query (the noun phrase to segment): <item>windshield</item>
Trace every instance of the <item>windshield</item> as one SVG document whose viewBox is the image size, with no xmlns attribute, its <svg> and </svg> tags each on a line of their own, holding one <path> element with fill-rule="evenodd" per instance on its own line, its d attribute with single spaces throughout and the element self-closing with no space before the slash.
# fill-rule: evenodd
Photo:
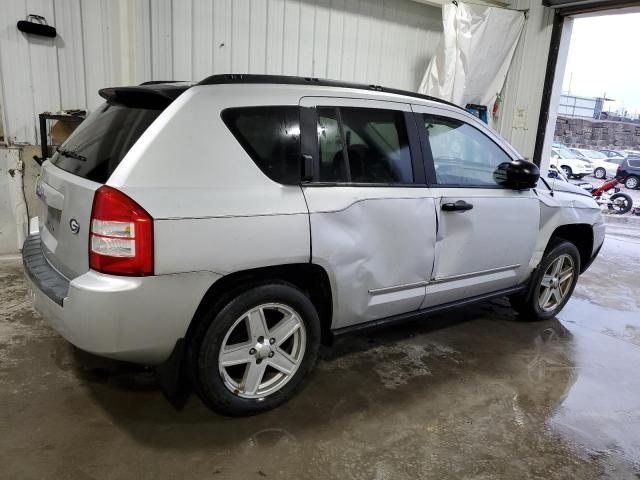
<svg viewBox="0 0 640 480">
<path fill-rule="evenodd" d="M 575 157 L 581 159 L 585 159 L 587 158 L 583 153 L 576 149 L 570 149 L 573 154 L 575 154 Z"/>
<path fill-rule="evenodd" d="M 569 150 L 565 148 L 557 148 L 553 150 L 556 154 L 562 158 L 567 159 L 576 158 L 576 155 L 574 154 Z"/>
<path fill-rule="evenodd" d="M 59 148 L 50 160 L 56 166 L 75 175 L 100 183 L 105 183 L 130 149 L 162 111 L 140 108 L 131 108 L 116 104 L 104 103 L 85 119 L 64 144 Z"/>
</svg>

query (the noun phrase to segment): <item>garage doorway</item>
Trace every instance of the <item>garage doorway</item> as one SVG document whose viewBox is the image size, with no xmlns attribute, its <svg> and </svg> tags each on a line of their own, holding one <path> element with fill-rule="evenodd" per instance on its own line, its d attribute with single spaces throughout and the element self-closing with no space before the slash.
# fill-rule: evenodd
<svg viewBox="0 0 640 480">
<path fill-rule="evenodd" d="M 546 72 L 534 153 L 534 160 L 544 172 L 548 168 L 563 88 L 566 69 L 569 56 L 569 50 L 575 22 L 581 18 L 640 13 L 640 0 L 612 0 L 608 1 L 580 0 L 543 0 L 544 5 L 555 9 L 554 21 Z M 610 42 L 615 45 L 617 37 L 613 34 L 604 37 L 604 41 Z"/>
</svg>

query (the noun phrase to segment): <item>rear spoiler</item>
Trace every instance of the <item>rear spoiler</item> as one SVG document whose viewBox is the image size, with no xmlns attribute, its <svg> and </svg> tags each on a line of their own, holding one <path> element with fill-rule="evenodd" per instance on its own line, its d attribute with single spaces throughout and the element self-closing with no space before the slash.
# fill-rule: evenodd
<svg viewBox="0 0 640 480">
<path fill-rule="evenodd" d="M 104 88 L 99 90 L 99 95 L 109 102 L 134 108 L 144 108 L 162 110 L 170 104 L 185 91 L 193 85 L 193 83 L 187 82 L 177 82 L 175 83 L 156 83 L 144 84 L 139 86 L 117 87 Z"/>
</svg>

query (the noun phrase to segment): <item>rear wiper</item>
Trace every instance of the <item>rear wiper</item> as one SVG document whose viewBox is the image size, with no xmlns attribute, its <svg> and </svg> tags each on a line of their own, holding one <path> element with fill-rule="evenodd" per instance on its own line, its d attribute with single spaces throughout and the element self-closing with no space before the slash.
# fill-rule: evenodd
<svg viewBox="0 0 640 480">
<path fill-rule="evenodd" d="M 71 158 L 76 159 L 83 162 L 87 160 L 86 157 L 79 154 L 70 150 L 62 149 L 58 147 L 56 147 L 56 151 L 62 155 Z"/>
</svg>

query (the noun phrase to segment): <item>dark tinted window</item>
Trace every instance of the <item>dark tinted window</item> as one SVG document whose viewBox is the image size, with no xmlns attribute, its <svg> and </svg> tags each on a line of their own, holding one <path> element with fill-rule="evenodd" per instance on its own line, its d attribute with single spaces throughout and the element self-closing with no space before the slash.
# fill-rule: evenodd
<svg viewBox="0 0 640 480">
<path fill-rule="evenodd" d="M 105 103 L 90 115 L 80 125 L 52 158 L 51 162 L 63 170 L 96 182 L 105 183 L 126 154 L 143 133 L 160 114 L 161 110 L 134 108 Z"/>
<path fill-rule="evenodd" d="M 493 186 L 498 185 L 494 178 L 494 173 L 499 164 L 513 161 L 501 148 L 488 137 L 477 129 L 461 121 L 454 119 L 434 116 L 424 115 L 425 127 L 433 158 L 436 176 L 436 183 L 444 185 Z"/>
<path fill-rule="evenodd" d="M 300 183 L 301 171 L 299 108 L 292 106 L 276 106 L 272 107 L 254 107 L 227 109 L 223 112 L 222 117 L 225 123 L 262 172 L 274 181 L 284 184 L 296 184 Z"/>
<path fill-rule="evenodd" d="M 640 158 L 629 158 L 628 161 L 629 166 L 632 167 L 636 168 L 640 168 Z"/>
<path fill-rule="evenodd" d="M 318 129 L 320 153 L 320 181 L 385 184 L 410 184 L 414 180 L 407 133 L 403 112 L 391 110 L 362 108 L 343 107 L 339 108 L 318 108 Z"/>
</svg>

